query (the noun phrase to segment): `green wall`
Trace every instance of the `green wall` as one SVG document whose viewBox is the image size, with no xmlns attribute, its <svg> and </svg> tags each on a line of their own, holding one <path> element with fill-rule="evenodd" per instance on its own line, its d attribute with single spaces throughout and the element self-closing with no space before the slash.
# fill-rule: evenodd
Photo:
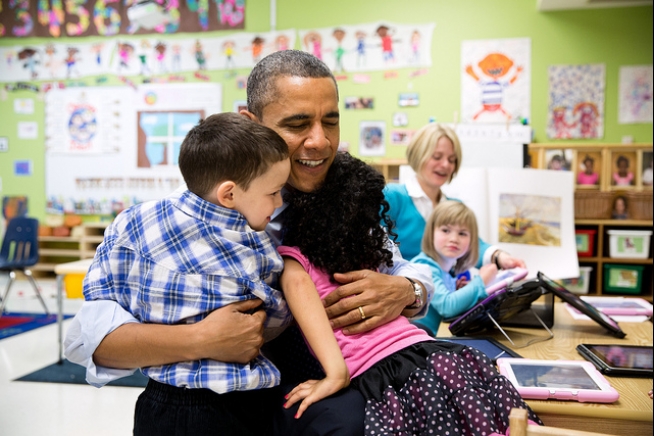
<svg viewBox="0 0 654 436">
<path fill-rule="evenodd" d="M 410 70 L 398 70 L 398 79 L 384 79 L 383 72 L 370 72 L 371 81 L 367 84 L 355 84 L 351 80 L 339 82 L 340 96 L 371 96 L 375 98 L 375 110 L 343 111 L 341 139 L 350 143 L 350 150 L 355 154 L 358 147 L 358 125 L 362 120 L 382 120 L 391 126 L 392 114 L 398 110 L 397 97 L 400 92 L 417 92 L 420 96 L 420 106 L 413 108 L 402 108 L 409 116 L 409 129 L 418 129 L 432 117 L 441 122 L 452 122 L 455 111 L 460 113 L 460 47 L 463 40 L 531 37 L 532 86 L 530 123 L 534 130 L 534 142 L 548 142 L 545 131 L 547 119 L 548 91 L 547 69 L 549 65 L 606 63 L 604 138 L 586 142 L 619 143 L 623 136 L 631 135 L 636 143 L 652 143 L 652 124 L 618 125 L 618 74 L 620 66 L 652 64 L 653 38 L 652 7 L 609 8 L 539 13 L 536 8 L 536 0 L 410 0 L 400 2 L 372 0 L 318 2 L 302 0 L 277 0 L 277 29 L 305 29 L 373 22 L 385 20 L 394 23 L 435 23 L 432 45 L 432 66 L 426 75 L 410 78 Z M 45 191 L 43 130 L 44 102 L 36 98 L 34 115 L 15 115 L 13 109 L 13 99 L 36 97 L 31 91 L 0 92 L 0 136 L 9 138 L 9 152 L 0 153 L 1 195 L 28 195 L 30 215 L 43 219 L 45 215 Z M 270 31 L 270 8 L 268 0 L 247 0 L 246 32 Z M 223 71 L 208 72 L 212 80 L 223 83 L 223 110 L 231 110 L 233 100 L 245 100 L 245 91 L 236 89 L 234 78 L 226 78 Z M 16 121 L 37 120 L 41 127 L 38 140 L 17 140 Z M 31 159 L 34 165 L 32 177 L 17 177 L 13 175 L 13 161 Z M 35 38 L 27 40 L 0 37 L 0 46 L 23 44 L 43 44 L 44 40 Z M 387 157 L 403 158 L 405 147 L 387 145 Z M 116 78 L 111 77 L 107 85 L 119 84 Z M 247 75 L 248 71 L 242 70 L 238 75 Z M 206 36 L 215 36 L 220 33 L 207 33 Z M 93 86 L 92 77 L 85 80 Z M 186 75 L 192 81 L 192 72 Z"/>
</svg>

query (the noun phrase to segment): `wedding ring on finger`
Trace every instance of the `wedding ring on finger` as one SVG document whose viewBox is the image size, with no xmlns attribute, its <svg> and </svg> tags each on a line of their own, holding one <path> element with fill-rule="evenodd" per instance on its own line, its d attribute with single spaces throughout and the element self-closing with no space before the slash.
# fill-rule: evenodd
<svg viewBox="0 0 654 436">
<path fill-rule="evenodd" d="M 358 309 L 361 316 L 361 320 L 365 320 L 366 318 L 366 316 L 362 307 L 363 306 L 359 306 Z"/>
</svg>

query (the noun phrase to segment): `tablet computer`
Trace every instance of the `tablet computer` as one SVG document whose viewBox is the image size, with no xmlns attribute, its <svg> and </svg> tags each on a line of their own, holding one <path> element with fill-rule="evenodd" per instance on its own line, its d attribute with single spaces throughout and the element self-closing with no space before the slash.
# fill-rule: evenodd
<svg viewBox="0 0 654 436">
<path fill-rule="evenodd" d="M 506 287 L 490 295 L 452 322 L 449 326 L 449 330 L 453 335 L 466 334 L 472 334 L 484 331 L 496 325 L 493 321 L 500 323 L 516 315 L 521 312 L 530 308 L 532 302 L 539 298 L 543 294 L 541 284 L 539 280 L 533 280 L 524 283 L 514 288 Z"/>
<path fill-rule="evenodd" d="M 626 376 L 652 378 L 654 374 L 653 366 L 654 350 L 653 346 L 622 345 L 612 344 L 579 344 L 576 349 L 583 357 L 593 363 L 599 371 L 606 375 L 613 376 Z"/>
<path fill-rule="evenodd" d="M 653 312 L 653 307 L 651 303 L 641 298 L 606 297 L 598 297 L 580 296 L 581 299 L 608 315 L 616 315 L 639 316 L 637 315 L 651 316 Z"/>
<path fill-rule="evenodd" d="M 516 388 L 523 398 L 545 400 L 550 399 L 586 402 L 613 403 L 619 399 L 619 394 L 596 368 L 593 364 L 587 361 L 542 360 L 506 358 L 499 358 L 497 362 L 499 372 L 508 378 Z"/>
<path fill-rule="evenodd" d="M 603 313 L 596 308 L 551 279 L 546 276 L 541 272 L 538 272 L 537 276 L 544 286 L 565 302 L 569 304 L 605 328 L 614 336 L 618 338 L 623 338 L 627 335 L 621 329 L 616 321 L 609 316 Z"/>
<path fill-rule="evenodd" d="M 458 337 L 455 336 L 451 337 L 435 337 L 435 340 L 455 343 L 475 348 L 483 353 L 495 363 L 498 358 L 505 357 L 522 358 L 519 354 L 502 344 L 493 338 L 480 336 L 481 337 Z"/>
<path fill-rule="evenodd" d="M 511 285 L 516 282 L 525 278 L 528 274 L 528 270 L 521 268 L 514 268 L 512 269 L 499 271 L 493 282 L 492 282 L 486 287 L 486 291 L 489 295 L 503 288 Z"/>
</svg>

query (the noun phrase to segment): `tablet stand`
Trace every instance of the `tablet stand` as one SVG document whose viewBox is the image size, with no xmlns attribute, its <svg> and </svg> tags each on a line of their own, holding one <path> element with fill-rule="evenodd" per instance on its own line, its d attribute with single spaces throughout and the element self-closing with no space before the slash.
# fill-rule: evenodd
<svg viewBox="0 0 654 436">
<path fill-rule="evenodd" d="M 551 339 L 555 336 L 553 333 L 548 327 L 538 314 L 534 310 L 530 308 L 527 312 L 531 312 L 536 319 L 549 334 L 549 337 L 544 337 L 539 340 L 539 342 Z M 486 314 L 488 317 L 510 343 L 516 348 L 520 348 L 531 344 L 534 341 L 530 341 L 526 344 L 520 347 L 517 347 L 516 345 L 506 332 L 494 318 L 488 313 Z"/>
<path fill-rule="evenodd" d="M 555 297 L 553 293 L 546 289 L 542 288 L 543 294 L 542 298 L 531 304 L 531 310 L 541 318 L 538 319 L 530 315 L 528 310 L 526 310 L 512 317 L 508 320 L 500 322 L 502 326 L 509 327 L 540 328 L 543 323 L 550 328 L 554 326 L 554 311 Z"/>
</svg>

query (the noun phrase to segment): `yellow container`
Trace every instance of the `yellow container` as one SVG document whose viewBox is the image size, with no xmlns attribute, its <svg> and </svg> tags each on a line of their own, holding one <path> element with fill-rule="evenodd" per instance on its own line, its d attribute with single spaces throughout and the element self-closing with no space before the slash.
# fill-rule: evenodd
<svg viewBox="0 0 654 436">
<path fill-rule="evenodd" d="M 83 298 L 83 287 L 82 285 L 85 274 L 67 274 L 64 278 L 64 287 L 66 294 L 67 298 Z"/>
</svg>

